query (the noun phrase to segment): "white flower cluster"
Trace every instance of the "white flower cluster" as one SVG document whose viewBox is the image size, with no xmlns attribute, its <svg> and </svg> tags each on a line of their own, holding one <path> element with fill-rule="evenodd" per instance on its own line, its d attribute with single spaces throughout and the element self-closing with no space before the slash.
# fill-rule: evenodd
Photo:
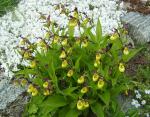
<svg viewBox="0 0 150 117">
<path fill-rule="evenodd" d="M 142 99 L 143 98 L 139 91 L 137 90 L 133 91 L 135 92 L 135 95 L 136 99 L 132 99 L 131 105 L 136 106 L 134 107 L 138 108 L 143 105 L 143 107 L 146 103 L 146 100 Z M 150 94 L 150 90 L 145 90 L 145 94 L 147 95 L 148 94 L 149 95 Z"/>
<path fill-rule="evenodd" d="M 19 42 L 19 36 L 21 35 L 25 36 L 27 35 L 31 35 L 31 37 L 37 36 L 43 36 L 42 23 L 39 19 L 40 15 L 39 16 L 39 12 L 45 14 L 50 14 L 52 20 L 55 20 L 60 26 L 64 26 L 66 25 L 68 21 L 65 15 L 58 16 L 59 12 L 54 9 L 54 4 L 59 4 L 59 3 L 63 4 L 67 4 L 67 8 L 71 10 L 73 10 L 76 6 L 80 12 L 85 12 L 89 17 L 93 17 L 94 21 L 97 22 L 98 17 L 100 17 L 103 29 L 103 33 L 111 33 L 113 28 L 117 28 L 118 27 L 118 23 L 120 23 L 120 15 L 121 15 L 126 12 L 119 10 L 118 11 L 118 6 L 117 2 L 120 0 L 67 0 L 21 0 L 21 1 L 15 11 L 7 13 L 6 15 L 0 18 L 0 26 L 1 24 L 0 31 L 0 63 L 2 63 L 1 67 L 5 69 L 5 75 L 11 77 L 12 75 L 8 68 L 13 67 L 11 68 L 16 68 L 16 66 L 14 66 L 20 62 L 20 57 L 16 53 L 15 48 Z M 94 8 L 90 9 L 90 7 L 91 6 Z"/>
</svg>

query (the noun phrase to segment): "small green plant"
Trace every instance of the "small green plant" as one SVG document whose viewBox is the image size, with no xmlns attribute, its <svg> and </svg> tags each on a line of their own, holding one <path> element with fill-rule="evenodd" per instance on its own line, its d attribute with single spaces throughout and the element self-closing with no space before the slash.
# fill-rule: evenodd
<svg viewBox="0 0 150 117">
<path fill-rule="evenodd" d="M 32 95 L 30 100 L 26 107 L 25 111 L 23 115 L 25 117 L 93 117 L 116 117 L 114 116 L 121 117 L 125 115 L 120 109 L 118 103 L 117 97 L 131 88 L 130 79 L 127 78 L 125 74 L 126 66 L 126 62 L 132 58 L 140 49 L 129 49 L 125 44 L 124 46 L 120 36 L 126 33 L 123 29 L 117 30 L 111 35 L 102 36 L 102 30 L 100 21 L 98 20 L 96 27 L 96 31 L 92 32 L 93 25 L 92 20 L 86 17 L 82 18 L 80 14 L 76 8 L 73 13 L 69 18 L 68 26 L 64 28 L 60 28 L 56 23 L 43 15 L 40 17 L 45 20 L 44 28 L 46 29 L 46 33 L 44 37 L 38 38 L 37 42 L 32 42 L 27 38 L 22 38 L 20 42 L 20 47 L 19 52 L 22 57 L 23 63 L 25 62 L 29 65 L 19 64 L 19 69 L 16 73 L 16 77 L 18 77 L 21 84 L 23 85 L 27 84 L 28 87 L 27 92 Z M 74 33 L 76 27 L 78 27 L 80 32 L 80 36 L 75 36 Z M 67 9 L 64 13 L 68 16 L 69 13 Z"/>
<path fill-rule="evenodd" d="M 0 0 L 0 17 L 6 13 L 8 11 L 14 8 L 19 2 L 19 0 Z"/>
</svg>

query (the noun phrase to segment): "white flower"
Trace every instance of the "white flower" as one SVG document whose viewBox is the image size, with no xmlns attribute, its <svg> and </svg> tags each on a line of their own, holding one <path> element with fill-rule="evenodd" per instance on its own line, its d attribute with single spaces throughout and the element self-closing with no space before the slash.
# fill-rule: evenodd
<svg viewBox="0 0 150 117">
<path fill-rule="evenodd" d="M 146 113 L 146 117 L 150 117 L 149 113 Z"/>
<path fill-rule="evenodd" d="M 150 94 L 150 90 L 145 90 L 145 94 Z"/>
<path fill-rule="evenodd" d="M 135 106 L 137 108 L 141 106 L 137 100 L 133 99 L 132 100 L 131 105 Z"/>
<path fill-rule="evenodd" d="M 139 94 L 136 94 L 136 98 L 139 99 L 141 99 L 141 94 L 137 93 Z"/>
<path fill-rule="evenodd" d="M 146 103 L 145 99 L 144 101 L 143 99 L 141 102 L 142 105 L 145 105 Z"/>
</svg>

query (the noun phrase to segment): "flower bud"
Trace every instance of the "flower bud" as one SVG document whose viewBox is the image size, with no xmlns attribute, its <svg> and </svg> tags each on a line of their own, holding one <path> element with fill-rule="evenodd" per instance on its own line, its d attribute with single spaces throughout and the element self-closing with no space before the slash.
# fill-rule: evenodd
<svg viewBox="0 0 150 117">
<path fill-rule="evenodd" d="M 98 84 L 97 85 L 99 89 L 102 89 L 105 83 L 102 79 L 99 79 Z"/>
<path fill-rule="evenodd" d="M 125 71 L 125 67 L 123 63 L 120 63 L 119 66 L 119 70 L 120 72 L 124 72 Z"/>
<path fill-rule="evenodd" d="M 82 77 L 78 78 L 77 82 L 78 84 L 82 84 L 86 81 L 85 80 L 84 76 L 80 76 Z"/>
<path fill-rule="evenodd" d="M 69 77 L 73 76 L 73 72 L 74 74 L 73 70 L 69 70 L 67 74 L 68 78 Z"/>
</svg>

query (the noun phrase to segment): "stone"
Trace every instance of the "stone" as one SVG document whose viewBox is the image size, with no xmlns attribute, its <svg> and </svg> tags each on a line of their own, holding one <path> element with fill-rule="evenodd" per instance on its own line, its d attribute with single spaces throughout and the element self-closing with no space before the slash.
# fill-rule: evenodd
<svg viewBox="0 0 150 117">
<path fill-rule="evenodd" d="M 22 94 L 22 93 L 25 89 L 22 88 L 18 86 L 16 86 L 10 83 L 10 82 L 4 75 L 0 74 L 0 110 L 3 109 L 5 109 L 8 104 L 12 102 L 21 94 Z"/>
<path fill-rule="evenodd" d="M 129 34 L 134 41 L 140 44 L 143 44 L 147 42 L 150 42 L 150 15 L 144 15 L 137 12 L 130 12 L 125 15 L 121 17 L 121 21 L 125 26 L 126 24 L 129 32 Z"/>
</svg>

